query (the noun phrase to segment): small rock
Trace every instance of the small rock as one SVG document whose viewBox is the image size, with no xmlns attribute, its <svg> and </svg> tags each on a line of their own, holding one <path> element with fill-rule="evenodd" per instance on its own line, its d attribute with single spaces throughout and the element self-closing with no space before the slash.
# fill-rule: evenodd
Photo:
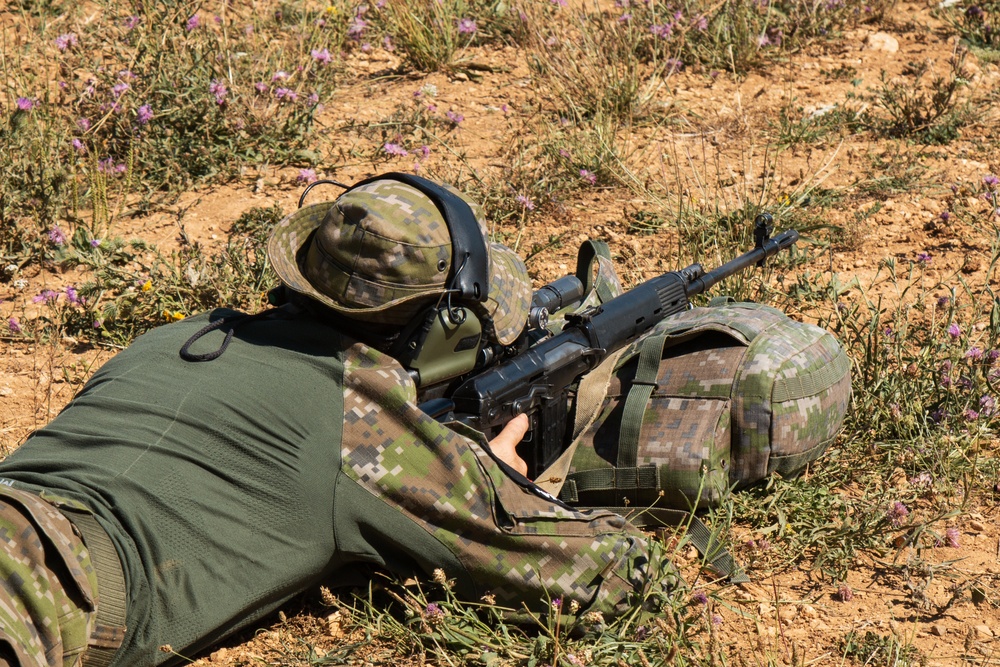
<svg viewBox="0 0 1000 667">
<path fill-rule="evenodd" d="M 0 396 L 9 396 L 13 394 L 13 390 L 12 388 L 8 386 L 3 386 L 5 387 L 0 388 Z"/>
<path fill-rule="evenodd" d="M 466 73 L 462 72 L 456 72 L 453 74 L 453 78 L 460 81 L 468 81 L 469 79 L 468 75 Z"/>
<path fill-rule="evenodd" d="M 795 607 L 791 606 L 784 606 L 779 610 L 778 615 L 779 619 L 784 622 L 789 623 L 795 619 L 798 615 L 798 611 Z"/>
<path fill-rule="evenodd" d="M 812 619 L 818 618 L 819 614 L 817 610 L 813 606 L 805 604 L 801 606 L 799 610 L 802 615 L 807 618 Z"/>
<path fill-rule="evenodd" d="M 937 636 L 942 637 L 947 634 L 947 630 L 945 626 L 941 624 L 935 624 L 931 626 L 930 631 L 931 634 Z"/>
<path fill-rule="evenodd" d="M 982 522 L 973 520 L 969 522 L 968 526 L 971 531 L 977 533 L 982 533 L 986 531 L 986 527 Z"/>
<path fill-rule="evenodd" d="M 899 44 L 897 39 L 887 33 L 879 32 L 868 35 L 865 41 L 865 48 L 869 50 L 882 51 L 889 53 L 895 53 L 899 51 Z"/>
<path fill-rule="evenodd" d="M 994 634 L 990 627 L 984 624 L 974 626 L 974 630 L 978 638 L 982 640 L 985 639 L 992 639 L 994 636 Z"/>
</svg>

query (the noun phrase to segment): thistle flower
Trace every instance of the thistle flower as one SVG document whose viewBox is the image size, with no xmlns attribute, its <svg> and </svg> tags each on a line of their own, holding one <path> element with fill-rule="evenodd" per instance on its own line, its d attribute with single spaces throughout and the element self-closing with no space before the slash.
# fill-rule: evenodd
<svg viewBox="0 0 1000 667">
<path fill-rule="evenodd" d="M 389 155 L 396 156 L 400 156 L 400 157 L 409 155 L 409 152 L 404 148 L 398 144 L 394 143 L 386 143 L 383 147 L 384 152 Z"/>
<path fill-rule="evenodd" d="M 8 327 L 11 333 L 18 334 L 22 333 L 22 328 L 19 322 L 15 317 L 11 317 L 8 321 Z"/>
<path fill-rule="evenodd" d="M 112 89 L 112 94 L 116 99 L 121 97 L 125 92 L 129 90 L 130 86 L 127 82 L 118 82 Z"/>
<path fill-rule="evenodd" d="M 356 41 L 360 41 L 368 26 L 368 22 L 363 19 L 360 15 L 356 15 L 352 20 L 348 28 L 347 33 L 348 37 Z"/>
<path fill-rule="evenodd" d="M 293 90 L 279 86 L 274 92 L 275 97 L 280 100 L 285 100 L 291 102 L 297 101 L 298 97 L 298 93 Z"/>
<path fill-rule="evenodd" d="M 62 246 L 66 244 L 66 237 L 64 233 L 58 225 L 54 225 L 48 232 L 48 238 L 53 245 Z"/>
<path fill-rule="evenodd" d="M 311 52 L 311 57 L 318 62 L 323 65 L 329 65 L 332 61 L 332 56 L 327 48 L 323 48 L 322 50 L 318 50 L 314 49 Z"/>
<path fill-rule="evenodd" d="M 965 358 L 969 359 L 973 361 L 978 361 L 982 359 L 983 355 L 983 351 L 978 347 L 971 347 L 965 354 Z"/>
<path fill-rule="evenodd" d="M 558 612 L 561 610 L 563 601 L 561 597 L 557 597 L 551 601 L 551 606 L 554 611 Z"/>
<path fill-rule="evenodd" d="M 657 24 L 651 25 L 649 29 L 652 34 L 659 39 L 667 39 L 672 33 L 673 24 Z"/>
<path fill-rule="evenodd" d="M 956 548 L 956 549 L 960 547 L 959 536 L 959 532 L 957 528 L 953 527 L 946 528 L 945 536 L 945 540 L 947 545 L 951 548 Z"/>
<path fill-rule="evenodd" d="M 71 286 L 67 286 L 65 290 L 66 297 L 68 302 L 75 305 L 81 304 L 82 302 L 75 287 Z"/>
<path fill-rule="evenodd" d="M 54 41 L 55 46 L 61 51 L 64 51 L 77 45 L 78 41 L 77 34 L 70 32 L 58 36 Z"/>
<path fill-rule="evenodd" d="M 464 120 L 464 116 L 453 111 L 450 110 L 445 114 L 447 119 L 457 126 Z"/>
<path fill-rule="evenodd" d="M 929 263 L 931 260 L 931 255 L 924 252 L 922 252 L 917 254 L 917 261 L 923 263 Z"/>
<path fill-rule="evenodd" d="M 285 80 L 289 77 L 288 73 L 282 70 L 278 70 L 272 77 L 272 82 L 281 81 Z"/>
<path fill-rule="evenodd" d="M 193 31 L 200 26 L 200 19 L 198 15 L 194 14 L 186 21 L 185 25 L 185 29 L 189 32 Z"/>
<path fill-rule="evenodd" d="M 991 188 L 996 187 L 1000 181 L 997 176 L 991 174 L 986 176 L 982 180 L 983 184 Z"/>
<path fill-rule="evenodd" d="M 142 18 L 137 15 L 133 15 L 128 17 L 124 20 L 124 24 L 127 30 L 130 31 L 134 29 L 142 22 Z"/>
<path fill-rule="evenodd" d="M 49 289 L 47 289 L 32 298 L 33 303 L 53 303 L 58 300 L 60 294 Z"/>
<path fill-rule="evenodd" d="M 31 98 L 23 97 L 18 97 L 16 100 L 16 105 L 19 110 L 27 112 L 33 110 L 38 103 L 37 100 Z"/>
<path fill-rule="evenodd" d="M 317 180 L 317 175 L 313 169 L 302 168 L 296 177 L 296 182 L 309 184 Z"/>
<path fill-rule="evenodd" d="M 953 323 L 948 326 L 947 332 L 951 337 L 953 339 L 958 339 L 961 335 L 961 328 L 955 323 Z"/>
<path fill-rule="evenodd" d="M 903 521 L 910 513 L 907 507 L 901 501 L 894 501 L 888 510 L 886 516 L 892 526 L 897 527 L 902 526 Z"/>
<path fill-rule="evenodd" d="M 225 104 L 228 90 L 224 82 L 217 79 L 211 81 L 209 88 L 209 92 L 214 96 L 217 105 L 222 106 Z"/>
<path fill-rule="evenodd" d="M 519 194 L 514 199 L 520 204 L 522 208 L 528 211 L 534 210 L 535 206 L 531 199 L 524 195 Z"/>
<path fill-rule="evenodd" d="M 137 111 L 137 122 L 141 125 L 146 125 L 152 119 L 154 115 L 151 109 L 150 105 L 146 104 L 139 107 Z"/>
<path fill-rule="evenodd" d="M 476 33 L 477 29 L 477 25 L 475 21 L 469 18 L 461 18 L 458 22 L 457 28 L 459 33 L 471 35 Z"/>
<path fill-rule="evenodd" d="M 98 239 L 94 238 L 96 239 L 91 239 L 90 244 L 91 248 L 96 248 L 100 246 L 102 241 L 100 240 L 102 239 Z"/>
<path fill-rule="evenodd" d="M 704 605 L 708 603 L 708 597 L 704 591 L 699 590 L 692 595 L 690 599 L 691 604 L 700 605 Z"/>
<path fill-rule="evenodd" d="M 581 178 L 585 181 L 591 185 L 595 185 L 597 181 L 597 176 L 592 172 L 586 169 L 580 169 L 579 173 Z"/>
<path fill-rule="evenodd" d="M 440 624 L 444 619 L 446 615 L 446 611 L 437 604 L 435 603 L 428 603 L 423 613 L 425 621 L 431 625 Z"/>
<path fill-rule="evenodd" d="M 71 144 L 75 151 L 80 154 L 86 153 L 86 147 L 84 143 L 78 138 L 74 138 L 71 142 Z"/>
<path fill-rule="evenodd" d="M 840 586 L 835 594 L 835 598 L 842 602 L 850 602 L 853 598 L 853 593 L 850 587 L 845 583 L 840 585 Z"/>
</svg>

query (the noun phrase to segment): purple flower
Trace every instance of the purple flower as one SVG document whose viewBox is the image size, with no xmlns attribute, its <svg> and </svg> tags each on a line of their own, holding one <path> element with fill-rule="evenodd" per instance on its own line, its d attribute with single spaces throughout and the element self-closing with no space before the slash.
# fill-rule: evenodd
<svg viewBox="0 0 1000 667">
<path fill-rule="evenodd" d="M 964 411 L 963 415 L 966 420 L 971 422 L 978 420 L 981 414 L 977 411 L 970 408 Z"/>
<path fill-rule="evenodd" d="M 890 507 L 887 512 L 886 517 L 894 528 L 902 525 L 903 521 L 910 513 L 907 507 L 901 501 L 895 501 Z"/>
<path fill-rule="evenodd" d="M 986 176 L 982 180 L 983 184 L 991 188 L 995 187 L 1000 181 L 997 176 L 991 174 Z"/>
<path fill-rule="evenodd" d="M 665 61 L 664 64 L 667 70 L 671 73 L 680 71 L 684 69 L 684 65 L 683 61 L 675 58 L 670 58 Z"/>
<path fill-rule="evenodd" d="M 723 619 L 720 615 L 716 614 L 713 614 L 711 618 L 711 622 L 713 626 L 718 626 L 722 624 L 723 623 Z"/>
<path fill-rule="evenodd" d="M 90 245 L 92 248 L 96 248 L 100 246 L 102 241 L 100 240 L 102 239 L 96 239 L 96 238 L 90 240 Z"/>
<path fill-rule="evenodd" d="M 23 97 L 18 97 L 16 100 L 16 105 L 19 110 L 27 112 L 32 110 L 38 104 L 37 100 L 31 98 Z"/>
<path fill-rule="evenodd" d="M 563 600 L 557 597 L 551 601 L 551 606 L 554 611 L 560 611 L 562 606 Z"/>
<path fill-rule="evenodd" d="M 464 120 L 464 116 L 453 111 L 449 110 L 445 115 L 447 119 L 457 126 Z"/>
<path fill-rule="evenodd" d="M 418 150 L 422 157 L 426 159 L 432 150 L 426 145 L 422 145 Z"/>
<path fill-rule="evenodd" d="M 307 101 L 310 106 L 314 106 L 318 105 L 319 101 L 319 97 L 317 93 L 312 93 L 307 97 Z"/>
<path fill-rule="evenodd" d="M 347 32 L 348 37 L 357 41 L 361 39 L 368 26 L 368 22 L 363 19 L 360 15 L 356 15 L 349 26 Z"/>
<path fill-rule="evenodd" d="M 386 51 L 390 52 L 394 52 L 395 48 L 391 36 L 387 35 L 383 37 L 383 47 Z"/>
<path fill-rule="evenodd" d="M 119 82 L 112 88 L 112 92 L 115 98 L 120 98 L 125 92 L 129 90 L 130 86 L 127 82 Z"/>
<path fill-rule="evenodd" d="M 941 308 L 947 307 L 950 303 L 950 297 L 946 296 L 940 296 L 937 301 L 937 306 Z"/>
<path fill-rule="evenodd" d="M 254 84 L 254 86 L 258 93 L 265 93 L 268 89 L 268 85 L 263 82 L 258 82 Z"/>
<path fill-rule="evenodd" d="M 209 92 L 214 96 L 217 105 L 222 106 L 225 104 L 228 90 L 224 82 L 216 79 L 211 81 L 209 88 Z"/>
<path fill-rule="evenodd" d="M 81 154 L 86 153 L 86 147 L 82 141 L 78 138 L 74 138 L 71 142 L 72 146 L 76 152 Z"/>
<path fill-rule="evenodd" d="M 285 80 L 290 76 L 284 71 L 279 69 L 272 77 L 272 82 Z"/>
<path fill-rule="evenodd" d="M 428 603 L 424 611 L 424 616 L 427 621 L 432 623 L 439 622 L 445 617 L 446 613 L 437 603 Z"/>
<path fill-rule="evenodd" d="M 91 123 L 89 119 L 85 118 L 80 118 L 77 122 L 77 126 L 82 130 L 80 131 L 86 132 L 90 129 Z"/>
<path fill-rule="evenodd" d="M 991 364 L 994 362 L 1000 357 L 1000 350 L 992 349 L 987 354 L 987 358 Z"/>
<path fill-rule="evenodd" d="M 60 294 L 52 290 L 46 289 L 39 294 L 32 298 L 33 303 L 54 303 L 59 298 Z"/>
<path fill-rule="evenodd" d="M 305 168 L 300 170 L 296 178 L 296 181 L 302 183 L 311 183 L 317 180 L 317 175 L 313 169 L 307 169 Z"/>
<path fill-rule="evenodd" d="M 392 156 L 400 156 L 400 157 L 409 155 L 408 151 L 397 143 L 386 143 L 383 147 L 384 152 Z"/>
<path fill-rule="evenodd" d="M 708 603 L 708 598 L 704 591 L 698 590 L 691 596 L 690 601 L 693 604 L 700 605 L 704 605 Z"/>
<path fill-rule="evenodd" d="M 990 395 L 983 395 L 980 399 L 979 403 L 981 408 L 981 411 L 984 416 L 991 416 L 995 412 L 996 402 L 994 398 Z"/>
<path fill-rule="evenodd" d="M 554 5 L 561 7 L 566 7 L 568 3 L 567 4 L 567 0 L 550 0 L 550 2 Z"/>
<path fill-rule="evenodd" d="M 973 361 L 978 361 L 982 359 L 983 355 L 983 351 L 978 347 L 971 347 L 965 354 L 965 358 L 969 359 Z"/>
<path fill-rule="evenodd" d="M 11 333 L 18 334 L 22 333 L 22 328 L 19 322 L 15 317 L 11 317 L 8 321 L 8 327 Z"/>
<path fill-rule="evenodd" d="M 83 303 L 82 302 L 75 287 L 73 286 L 66 286 L 65 292 L 68 302 L 75 305 Z"/>
<path fill-rule="evenodd" d="M 520 204 L 522 208 L 528 211 L 534 210 L 535 206 L 531 199 L 524 195 L 519 194 L 514 199 Z"/>
<path fill-rule="evenodd" d="M 581 178 L 591 185 L 595 185 L 597 181 L 597 176 L 592 172 L 586 169 L 580 169 L 579 173 Z"/>
<path fill-rule="evenodd" d="M 186 21 L 185 28 L 189 32 L 194 30 L 200 26 L 200 19 L 198 15 L 194 14 Z"/>
<path fill-rule="evenodd" d="M 66 244 L 66 238 L 64 232 L 60 229 L 58 225 L 54 225 L 48 232 L 48 238 L 53 245 L 62 246 Z"/>
<path fill-rule="evenodd" d="M 278 87 L 274 92 L 275 97 L 280 100 L 286 100 L 290 102 L 295 102 L 298 98 L 298 93 L 290 89 L 282 87 Z"/>
<path fill-rule="evenodd" d="M 846 583 L 840 585 L 840 586 L 835 594 L 835 596 L 839 601 L 844 602 L 850 602 L 853 598 L 853 593 L 850 587 Z"/>
<path fill-rule="evenodd" d="M 103 327 L 104 320 L 103 319 L 93 320 L 93 328 L 95 329 L 99 329 Z"/>
<path fill-rule="evenodd" d="M 931 255 L 924 252 L 922 252 L 917 254 L 917 261 L 923 263 L 929 263 L 931 260 Z"/>
<path fill-rule="evenodd" d="M 707 18 L 703 15 L 698 15 L 693 21 L 692 25 L 696 30 L 700 32 L 704 32 L 708 27 L 708 22 Z"/>
<path fill-rule="evenodd" d="M 650 26 L 650 32 L 656 37 L 660 39 L 665 39 L 672 34 L 672 24 L 655 24 Z"/>
<path fill-rule="evenodd" d="M 139 107 L 137 111 L 137 120 L 140 125 L 144 125 L 148 123 L 153 117 L 153 113 L 151 109 L 150 105 L 146 104 Z"/>
<path fill-rule="evenodd" d="M 948 211 L 943 211 L 939 214 L 939 218 L 944 222 L 948 222 L 952 214 Z"/>
<path fill-rule="evenodd" d="M 332 60 L 332 56 L 327 48 L 323 48 L 322 50 L 318 50 L 314 49 L 311 52 L 311 57 L 318 62 L 323 65 L 328 65 Z"/>
<path fill-rule="evenodd" d="M 947 332 L 951 337 L 953 339 L 958 339 L 961 335 L 961 328 L 955 323 L 953 323 L 948 327 Z"/>
<path fill-rule="evenodd" d="M 959 531 L 953 527 L 947 528 L 945 533 L 946 543 L 950 548 L 959 548 L 960 545 L 959 540 Z"/>
<path fill-rule="evenodd" d="M 461 18 L 458 22 L 458 32 L 461 34 L 466 34 L 471 35 L 476 33 L 477 29 L 477 25 L 475 21 L 469 18 Z"/>
<path fill-rule="evenodd" d="M 68 49 L 77 45 L 78 41 L 77 34 L 70 32 L 58 36 L 54 41 L 55 46 L 61 51 L 65 51 Z"/>
<path fill-rule="evenodd" d="M 134 15 L 126 18 L 124 24 L 127 30 L 130 31 L 134 29 L 141 23 L 142 19 L 139 15 Z"/>
</svg>

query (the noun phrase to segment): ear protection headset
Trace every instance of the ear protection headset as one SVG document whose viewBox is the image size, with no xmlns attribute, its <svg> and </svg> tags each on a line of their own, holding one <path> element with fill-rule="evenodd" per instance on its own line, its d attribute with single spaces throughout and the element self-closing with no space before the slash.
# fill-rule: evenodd
<svg viewBox="0 0 1000 667">
<path fill-rule="evenodd" d="M 466 307 L 485 302 L 489 292 L 489 249 L 476 217 L 469 204 L 458 195 L 427 179 L 411 174 L 392 172 L 365 179 L 349 187 L 335 181 L 316 181 L 306 188 L 300 199 L 300 208 L 310 188 L 324 182 L 339 185 L 349 191 L 377 180 L 395 180 L 415 188 L 429 198 L 439 210 L 448 228 L 452 247 L 452 259 L 445 292 L 440 299 L 403 329 L 388 353 L 410 371 L 419 387 L 434 385 L 471 371 L 476 365 L 482 341 L 483 326 L 473 309 Z"/>
</svg>

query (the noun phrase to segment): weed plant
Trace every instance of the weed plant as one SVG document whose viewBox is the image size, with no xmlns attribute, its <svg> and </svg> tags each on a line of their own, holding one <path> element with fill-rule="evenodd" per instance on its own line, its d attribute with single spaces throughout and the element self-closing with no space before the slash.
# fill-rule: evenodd
<svg viewBox="0 0 1000 667">
<path fill-rule="evenodd" d="M 309 141 L 317 106 L 334 91 L 342 50 L 348 47 L 348 12 L 336 2 L 317 12 L 278 4 L 253 9 L 222 4 L 217 15 L 185 5 L 145 3 L 134 13 L 123 13 L 124 5 L 105 1 L 86 17 L 70 9 L 57 29 L 47 19 L 48 5 L 32 5 L 43 17 L 28 40 L 6 50 L 0 64 L 0 98 L 6 100 L 0 112 L 0 248 L 6 258 L 44 249 L 42 234 L 59 220 L 70 227 L 80 220 L 88 203 L 94 214 L 89 232 L 92 237 L 106 237 L 114 214 L 128 197 L 146 200 L 209 179 L 230 179 L 248 168 L 274 162 L 312 166 L 322 159 Z M 109 194 L 117 208 L 108 207 Z"/>
</svg>

